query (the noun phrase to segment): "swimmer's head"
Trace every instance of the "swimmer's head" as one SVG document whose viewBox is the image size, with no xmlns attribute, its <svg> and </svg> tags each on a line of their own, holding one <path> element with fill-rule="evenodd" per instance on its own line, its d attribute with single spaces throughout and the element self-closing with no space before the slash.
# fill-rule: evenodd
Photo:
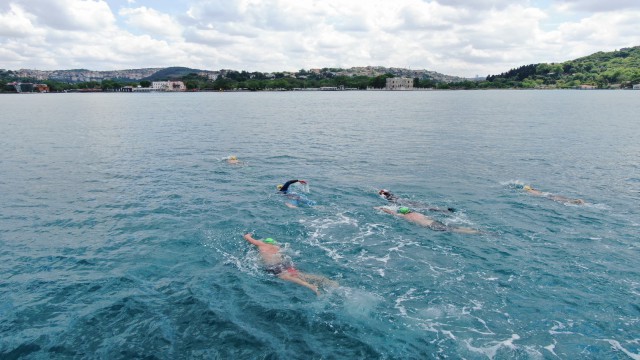
<svg viewBox="0 0 640 360">
<path fill-rule="evenodd" d="M 237 156 L 233 155 L 228 158 L 230 160 L 237 160 Z"/>
<path fill-rule="evenodd" d="M 392 195 L 389 190 L 385 189 L 380 189 L 382 190 L 379 190 L 378 194 L 382 197 L 386 199 L 389 199 Z"/>
<path fill-rule="evenodd" d="M 411 210 L 407 207 L 403 207 L 405 206 L 398 208 L 397 212 L 401 214 L 407 214 L 411 212 Z"/>
<path fill-rule="evenodd" d="M 281 190 L 283 187 L 283 185 L 281 184 L 279 184 L 276 186 L 277 190 Z"/>
<path fill-rule="evenodd" d="M 267 238 L 263 240 L 264 243 L 269 244 L 276 244 L 276 241 L 272 238 Z"/>
<path fill-rule="evenodd" d="M 532 187 L 529 185 L 524 185 L 523 188 L 523 190 L 527 191 L 532 190 Z"/>
</svg>

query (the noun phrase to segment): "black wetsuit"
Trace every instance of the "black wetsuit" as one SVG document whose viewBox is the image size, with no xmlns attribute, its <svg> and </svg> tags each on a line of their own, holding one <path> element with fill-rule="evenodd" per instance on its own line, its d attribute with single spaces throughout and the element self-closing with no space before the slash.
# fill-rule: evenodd
<svg viewBox="0 0 640 360">
<path fill-rule="evenodd" d="M 297 182 L 299 182 L 299 180 L 295 179 L 297 180 L 290 180 L 285 183 L 279 190 L 281 193 L 285 193 L 285 195 L 288 191 L 289 186 Z"/>
<path fill-rule="evenodd" d="M 395 195 L 389 192 L 384 192 L 380 194 L 384 197 L 384 198 L 390 202 L 395 203 L 397 203 L 398 199 Z"/>
</svg>

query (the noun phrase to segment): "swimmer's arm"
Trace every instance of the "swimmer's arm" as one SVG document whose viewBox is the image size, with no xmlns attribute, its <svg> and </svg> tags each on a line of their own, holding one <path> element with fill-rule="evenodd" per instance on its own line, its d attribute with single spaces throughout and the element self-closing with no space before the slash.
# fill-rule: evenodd
<svg viewBox="0 0 640 360">
<path fill-rule="evenodd" d="M 289 186 L 299 181 L 300 180 L 294 179 L 296 180 L 290 180 L 285 183 L 280 190 L 281 192 L 285 192 L 288 191 Z"/>
<path fill-rule="evenodd" d="M 374 207 L 374 209 L 383 211 L 390 214 L 395 215 L 397 214 L 392 210 L 384 207 Z"/>
<path fill-rule="evenodd" d="M 252 244 L 256 246 L 260 246 L 264 244 L 264 243 L 258 240 L 254 239 L 250 233 L 248 233 L 244 235 L 244 239 Z"/>
<path fill-rule="evenodd" d="M 426 210 L 429 211 L 441 212 L 450 213 L 455 212 L 455 209 L 451 207 L 446 208 L 432 207 L 427 207 Z"/>
</svg>

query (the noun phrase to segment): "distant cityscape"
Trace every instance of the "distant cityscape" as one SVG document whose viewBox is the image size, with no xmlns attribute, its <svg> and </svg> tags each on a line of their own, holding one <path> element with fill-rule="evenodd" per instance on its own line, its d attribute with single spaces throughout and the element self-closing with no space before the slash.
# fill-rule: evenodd
<svg viewBox="0 0 640 360">
<path fill-rule="evenodd" d="M 328 67 L 294 71 L 264 72 L 253 72 L 224 69 L 218 70 L 202 70 L 185 67 L 148 68 L 102 71 L 83 69 L 57 70 L 35 70 L 31 69 L 9 70 L 0 69 L 0 92 L 86 92 L 109 91 L 135 92 L 140 91 L 230 91 L 333 90 L 387 90 L 512 89 L 577 89 L 581 90 L 612 89 L 629 89 L 640 90 L 640 72 L 637 65 L 640 61 L 640 45 L 609 52 L 601 52 L 561 63 L 543 63 L 523 65 L 499 74 L 470 78 L 447 75 L 427 70 L 377 66 L 352 67 L 347 69 Z"/>
<path fill-rule="evenodd" d="M 37 81 L 51 80 L 74 83 L 94 81 L 101 81 L 107 79 L 117 79 L 140 80 L 151 76 L 164 68 L 145 68 L 141 69 L 116 70 L 112 71 L 95 71 L 83 69 L 69 70 L 53 70 L 49 71 L 43 70 L 22 69 L 14 71 L 15 77 L 33 79 Z"/>
<path fill-rule="evenodd" d="M 123 80 L 138 81 L 150 78 L 167 68 L 142 68 L 140 69 L 131 69 L 107 71 L 98 71 L 83 69 L 59 70 L 45 70 L 23 69 L 12 71 L 15 77 L 40 81 L 51 80 L 70 83 L 110 80 Z M 354 67 L 347 69 L 333 68 L 311 69 L 307 72 L 319 74 L 328 72 L 335 76 L 365 76 L 372 77 L 387 74 L 392 74 L 397 77 L 428 79 L 440 82 L 454 82 L 466 80 L 460 77 L 447 75 L 427 70 L 415 70 L 402 68 L 375 66 L 367 66 L 363 67 Z M 214 80 L 219 76 L 231 70 L 221 70 L 217 71 L 189 69 L 193 73 Z M 297 72 L 282 71 L 284 72 L 262 73 L 267 78 L 273 78 L 276 74 L 282 74 L 287 77 L 305 77 Z"/>
</svg>

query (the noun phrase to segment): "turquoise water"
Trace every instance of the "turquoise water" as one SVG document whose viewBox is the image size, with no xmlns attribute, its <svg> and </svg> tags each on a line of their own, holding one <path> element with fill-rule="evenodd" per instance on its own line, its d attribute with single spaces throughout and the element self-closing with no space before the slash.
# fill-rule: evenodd
<svg viewBox="0 0 640 360">
<path fill-rule="evenodd" d="M 640 359 L 640 251 L 638 242 L 640 183 L 640 91 L 476 91 L 472 92 L 363 92 L 136 94 L 60 94 L 0 96 L 0 199 L 0 358 L 219 359 Z M 341 286 L 317 296 L 305 288 L 279 280 L 261 270 L 258 254 L 241 236 L 247 232 L 277 239 L 300 270 L 336 279 Z M 482 230 L 480 236 L 432 231 L 372 209 L 386 204 L 375 192 L 384 187 L 402 197 L 431 206 L 456 208 L 454 214 L 428 213 L 445 224 Z M 314 207 L 287 208 L 274 185 L 297 178 L 309 181 L 308 198 L 318 202 Z M 567 205 L 527 194 L 516 187 L 528 183 L 545 192 L 584 199 L 585 206 Z M 224 159 L 233 154 L 243 163 L 229 166 Z"/>
</svg>

